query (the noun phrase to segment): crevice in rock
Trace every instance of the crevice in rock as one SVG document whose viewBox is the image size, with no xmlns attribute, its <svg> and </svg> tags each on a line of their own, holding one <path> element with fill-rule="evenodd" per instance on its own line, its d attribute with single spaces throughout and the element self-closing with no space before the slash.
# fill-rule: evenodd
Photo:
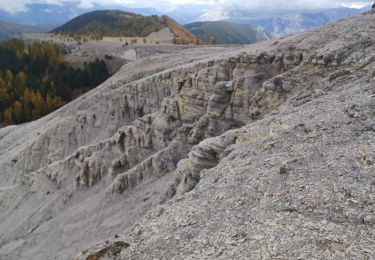
<svg viewBox="0 0 375 260">
<path fill-rule="evenodd" d="M 121 193 L 138 185 L 145 179 L 152 178 L 158 178 L 176 170 L 181 177 L 175 177 L 184 184 L 175 183 L 167 193 L 179 194 L 192 189 L 199 180 L 199 172 L 204 169 L 214 167 L 217 163 L 221 153 L 230 143 L 227 139 L 211 143 L 204 140 L 220 135 L 231 129 L 238 128 L 249 122 L 259 119 L 273 109 L 285 102 L 293 87 L 299 83 L 289 80 L 294 68 L 301 64 L 303 56 L 300 52 L 278 55 L 274 55 L 264 52 L 258 55 L 242 55 L 226 60 L 215 61 L 213 66 L 201 69 L 194 73 L 189 74 L 182 80 L 172 79 L 172 75 L 165 77 L 159 76 L 162 82 L 164 78 L 170 81 L 176 82 L 176 93 L 166 97 L 160 102 L 160 107 L 156 112 L 142 116 L 145 112 L 149 113 L 153 109 L 131 104 L 130 100 L 138 99 L 140 94 L 137 90 L 132 98 L 125 97 L 126 104 L 114 107 L 134 107 L 134 116 L 141 115 L 131 125 L 120 128 L 114 136 L 100 143 L 78 149 L 76 153 L 64 162 L 62 168 L 67 169 L 76 174 L 76 181 L 77 187 L 92 187 L 104 178 L 111 183 L 106 190 L 106 194 Z M 53 176 L 57 180 L 55 164 L 51 167 L 47 166 L 43 171 L 49 176 Z M 130 85 L 130 89 L 149 89 L 150 87 L 143 80 L 141 88 Z M 178 169 L 177 163 L 188 156 L 187 161 L 179 164 L 184 170 Z M 126 111 L 118 112 L 114 111 L 114 115 L 127 113 Z"/>
</svg>

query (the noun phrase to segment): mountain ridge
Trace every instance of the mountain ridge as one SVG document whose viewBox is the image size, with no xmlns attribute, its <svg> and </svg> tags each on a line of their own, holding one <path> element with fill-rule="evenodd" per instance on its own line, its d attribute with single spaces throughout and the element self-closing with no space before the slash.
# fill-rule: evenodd
<svg viewBox="0 0 375 260">
<path fill-rule="evenodd" d="M 29 24 L 29 25 L 46 27 L 50 28 L 59 26 L 78 16 L 91 11 L 111 9 L 117 9 L 143 15 L 160 15 L 160 12 L 152 8 L 140 8 L 118 5 L 100 5 L 95 2 L 92 8 L 86 8 L 80 7 L 79 1 L 65 1 L 58 4 L 38 3 L 28 4 L 27 8 L 24 12 L 20 12 L 15 15 L 0 9 L 0 20 L 4 20 L 12 23 L 21 24 Z"/>
<path fill-rule="evenodd" d="M 162 29 L 167 28 L 174 34 L 174 43 L 183 44 L 196 43 L 198 39 L 172 19 L 166 16 L 144 16 L 120 10 L 99 10 L 83 14 L 73 19 L 61 26 L 51 31 L 53 33 L 57 33 L 74 34 L 83 36 L 92 34 L 96 34 L 102 37 L 144 37 L 148 36 L 152 33 L 161 31 Z"/>
<path fill-rule="evenodd" d="M 144 58 L 125 65 L 120 71 L 101 85 L 51 114 L 29 124 L 0 128 L 0 259 L 71 259 L 93 259 L 204 258 L 208 259 L 271 258 L 371 258 L 375 250 L 373 181 L 375 141 L 374 132 L 375 29 L 372 25 L 375 19 L 375 13 L 348 18 L 301 34 L 240 47 L 201 47 Z"/>
<path fill-rule="evenodd" d="M 53 4 L 33 4 L 27 5 L 27 10 L 16 15 L 0 10 L 0 20 L 4 20 L 13 23 L 35 25 L 49 28 L 59 26 L 65 23 L 73 18 L 89 11 L 111 9 L 119 9 L 145 15 L 168 15 L 181 24 L 185 24 L 205 20 L 226 20 L 230 22 L 251 24 L 254 28 L 260 26 L 267 31 L 276 35 L 282 35 L 299 32 L 302 30 L 310 29 L 314 26 L 320 26 L 327 22 L 343 18 L 349 15 L 355 15 L 371 8 L 369 6 L 359 9 L 345 7 L 339 8 L 331 8 L 319 10 L 306 10 L 300 9 L 295 11 L 287 10 L 281 10 L 277 8 L 264 8 L 258 11 L 236 6 L 212 6 L 204 4 L 195 5 L 191 4 L 179 5 L 171 11 L 159 11 L 152 8 L 135 8 L 131 6 L 113 5 L 103 5 L 95 4 L 91 9 L 80 8 L 77 1 L 64 2 L 59 5 Z M 297 14 L 300 16 L 300 21 L 289 18 Z M 300 27 L 294 27 L 293 23 L 301 22 Z M 274 30 L 273 25 L 282 27 L 278 30 Z"/>
<path fill-rule="evenodd" d="M 249 24 L 255 27 L 261 27 L 275 36 L 280 36 L 292 34 L 319 27 L 331 21 L 333 21 L 350 16 L 357 15 L 366 10 L 368 10 L 368 6 L 362 9 L 344 8 L 345 7 L 340 8 L 308 10 L 282 10 L 274 9 L 254 10 L 250 10 L 234 7 L 228 7 L 219 6 L 209 10 L 195 19 L 198 21 L 210 21 L 220 20 L 238 23 Z"/>
<path fill-rule="evenodd" d="M 0 41 L 3 41 L 8 40 L 13 38 L 17 38 L 21 36 L 26 33 L 33 33 L 42 31 L 43 29 L 36 27 L 23 25 L 17 24 L 13 24 L 0 20 Z"/>
<path fill-rule="evenodd" d="M 184 25 L 185 29 L 186 28 L 198 37 L 206 41 L 212 40 L 212 38 L 220 44 L 249 44 L 257 42 L 271 39 L 272 37 L 269 33 L 261 29 L 255 29 L 249 25 L 232 23 L 220 21 L 212 21 L 208 22 L 197 22 Z"/>
</svg>

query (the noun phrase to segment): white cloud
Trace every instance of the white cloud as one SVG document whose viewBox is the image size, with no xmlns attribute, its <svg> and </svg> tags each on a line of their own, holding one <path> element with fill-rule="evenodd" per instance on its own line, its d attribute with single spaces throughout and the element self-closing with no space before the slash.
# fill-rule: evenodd
<svg viewBox="0 0 375 260">
<path fill-rule="evenodd" d="M 349 7 L 360 8 L 369 4 L 373 1 L 371 0 L 364 1 L 360 2 L 351 0 L 313 0 L 314 1 L 308 0 L 270 0 L 266 1 L 262 0 L 242 1 L 240 0 L 228 1 L 223 0 L 219 1 L 225 4 L 225 2 L 230 3 L 234 5 L 239 5 L 243 7 L 250 8 L 269 8 L 273 9 L 277 8 L 288 9 L 312 9 L 329 8 L 342 7 L 344 6 Z"/>
<path fill-rule="evenodd" d="M 89 0 L 81 0 L 81 2 L 78 6 L 81 8 L 88 9 L 94 7 L 94 5 L 93 1 Z"/>
<path fill-rule="evenodd" d="M 343 5 L 344 7 L 353 8 L 359 9 L 371 4 L 371 2 L 365 2 L 361 1 L 363 2 L 347 2 L 343 3 Z"/>
<path fill-rule="evenodd" d="M 59 4 L 65 0 L 2 0 L 2 2 L 0 5 L 0 9 L 10 13 L 13 14 L 15 14 L 21 12 L 27 11 L 27 5 L 34 3 L 44 3 L 55 4 Z"/>
<path fill-rule="evenodd" d="M 359 8 L 371 3 L 372 0 L 359 1 L 351 0 L 304 0 L 224 0 L 142 0 L 144 1 L 136 0 L 75 0 L 80 8 L 91 8 L 96 3 L 101 5 L 120 4 L 135 7 L 153 7 L 162 11 L 177 5 L 187 4 L 204 5 L 213 5 L 217 6 L 224 5 L 236 5 L 248 8 L 278 8 L 282 7 L 283 9 L 320 8 L 335 7 L 344 6 L 348 7 Z M 43 3 L 58 4 L 64 2 L 71 2 L 74 0 L 2 0 L 1 2 L 0 9 L 1 9 L 13 14 L 27 10 L 27 5 L 34 3 Z"/>
<path fill-rule="evenodd" d="M 1 9 L 8 12 L 12 14 L 25 11 L 27 10 L 26 5 L 26 3 L 23 3 L 28 1 L 11 1 L 5 0 L 5 3 L 2 3 L 0 9 Z"/>
</svg>

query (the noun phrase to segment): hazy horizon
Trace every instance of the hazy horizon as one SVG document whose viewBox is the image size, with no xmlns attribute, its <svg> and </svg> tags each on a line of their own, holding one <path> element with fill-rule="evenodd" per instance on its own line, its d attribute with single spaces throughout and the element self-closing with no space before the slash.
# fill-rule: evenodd
<svg viewBox="0 0 375 260">
<path fill-rule="evenodd" d="M 60 5 L 64 3 L 69 3 L 75 5 L 80 8 L 87 9 L 95 7 L 95 5 L 108 6 L 114 5 L 132 8 L 153 8 L 161 12 L 168 12 L 182 6 L 186 6 L 186 8 L 196 8 L 200 7 L 203 8 L 219 6 L 241 6 L 241 8 L 252 9 L 282 9 L 286 10 L 291 9 L 320 9 L 341 7 L 360 8 L 370 5 L 373 1 L 356 1 L 346 0 L 342 1 L 322 0 L 309 1 L 305 0 L 271 0 L 267 1 L 257 0 L 248 2 L 243 0 L 210 0 L 206 1 L 198 0 L 157 0 L 153 1 L 149 0 L 140 1 L 124 0 L 44 0 L 5 0 L 0 7 L 0 9 L 11 14 L 16 15 L 17 13 L 26 12 L 31 4 L 45 4 Z"/>
</svg>

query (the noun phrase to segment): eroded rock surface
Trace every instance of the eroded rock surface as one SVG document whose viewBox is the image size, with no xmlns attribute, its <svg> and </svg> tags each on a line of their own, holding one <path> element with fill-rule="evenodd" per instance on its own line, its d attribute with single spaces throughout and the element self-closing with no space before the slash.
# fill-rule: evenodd
<svg viewBox="0 0 375 260">
<path fill-rule="evenodd" d="M 283 39 L 237 48 L 202 48 L 139 60 L 127 65 L 103 85 L 47 117 L 26 125 L 0 129 L 0 199 L 0 259 L 69 259 L 76 255 L 78 259 L 204 259 L 333 258 L 342 257 L 360 259 L 370 258 L 375 249 L 373 228 L 375 216 L 374 198 L 375 102 L 375 40 L 374 14 L 367 14 L 330 24 L 323 28 Z"/>
</svg>

